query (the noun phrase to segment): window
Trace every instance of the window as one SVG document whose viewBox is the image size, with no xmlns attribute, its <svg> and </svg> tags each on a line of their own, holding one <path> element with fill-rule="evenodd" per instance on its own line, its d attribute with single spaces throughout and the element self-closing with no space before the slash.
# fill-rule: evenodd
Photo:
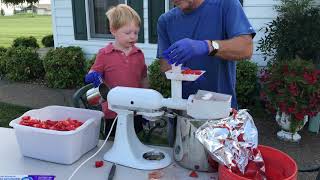
<svg viewBox="0 0 320 180">
<path fill-rule="evenodd" d="M 108 20 L 105 13 L 111 7 L 121 3 L 125 3 L 125 0 L 89 0 L 89 8 L 90 36 L 92 38 L 113 38 L 113 37 L 110 32 Z"/>
<path fill-rule="evenodd" d="M 161 14 L 165 12 L 165 0 L 149 0 L 148 2 L 149 8 L 148 6 L 149 13 L 148 24 L 149 24 L 148 28 L 149 32 L 149 43 L 157 43 L 157 24 L 158 18 L 159 18 Z"/>
<path fill-rule="evenodd" d="M 73 6 L 73 15 L 75 31 L 75 39 L 87 40 L 86 31 L 86 24 L 89 24 L 90 32 L 90 38 L 106 38 L 110 39 L 114 37 L 110 33 L 108 20 L 105 13 L 109 8 L 118 4 L 127 4 L 133 8 L 139 15 L 141 19 L 141 25 L 139 35 L 138 42 L 144 42 L 143 6 L 143 0 L 87 0 L 88 4 L 89 14 L 88 13 L 89 20 L 87 23 L 82 14 L 86 14 L 83 9 L 84 8 L 79 8 L 79 2 L 82 0 L 72 0 Z M 83 37 L 79 34 L 82 33 Z"/>
</svg>

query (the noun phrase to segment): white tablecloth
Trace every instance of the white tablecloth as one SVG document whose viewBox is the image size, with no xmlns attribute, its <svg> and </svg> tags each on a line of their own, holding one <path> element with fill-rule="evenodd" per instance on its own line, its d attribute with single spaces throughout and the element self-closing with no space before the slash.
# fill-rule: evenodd
<svg viewBox="0 0 320 180">
<path fill-rule="evenodd" d="M 0 176 L 17 175 L 54 175 L 56 180 L 67 180 L 74 170 L 84 161 L 96 152 L 104 141 L 100 141 L 98 146 L 86 154 L 78 161 L 71 165 L 65 165 L 48 162 L 22 156 L 19 149 L 16 139 L 14 129 L 0 127 L 0 140 L 1 144 L 0 149 Z M 94 168 L 95 161 L 99 160 L 103 160 L 104 153 L 112 146 L 112 142 L 107 142 L 105 146 L 97 155 L 81 167 L 81 168 L 72 179 L 77 180 L 106 180 L 112 164 L 110 162 L 104 161 L 104 166 L 100 168 Z M 153 171 L 144 171 L 117 165 L 115 176 L 114 175 L 114 180 L 148 180 L 148 174 Z M 180 166 L 173 162 L 171 165 L 161 170 L 165 175 L 160 179 L 171 180 L 189 180 L 195 180 L 195 178 L 188 177 L 191 171 L 180 167 Z M 203 173 L 197 172 L 199 176 L 197 180 L 213 180 L 218 179 L 216 173 Z M 165 147 L 158 147 L 160 148 L 172 154 L 172 149 Z"/>
</svg>

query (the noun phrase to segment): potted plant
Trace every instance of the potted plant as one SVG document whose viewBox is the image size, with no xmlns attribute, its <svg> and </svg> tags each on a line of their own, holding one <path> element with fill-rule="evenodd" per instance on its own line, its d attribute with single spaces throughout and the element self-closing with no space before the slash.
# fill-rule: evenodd
<svg viewBox="0 0 320 180">
<path fill-rule="evenodd" d="M 270 62 L 292 59 L 298 57 L 313 62 L 319 70 L 320 68 L 320 6 L 317 6 L 316 0 L 280 0 L 279 5 L 274 6 L 277 13 L 277 17 L 266 25 L 265 27 L 260 30 L 264 31 L 264 36 L 259 40 L 257 49 L 264 55 L 264 58 L 270 60 Z M 319 132 L 320 120 L 320 111 L 318 115 L 310 119 L 309 120 L 309 131 L 314 132 Z"/>
<path fill-rule="evenodd" d="M 308 119 L 308 117 L 314 117 L 320 110 L 320 71 L 316 69 L 312 62 L 298 59 L 287 61 L 277 61 L 267 67 L 263 72 L 261 78 L 261 82 L 262 88 L 259 96 L 266 102 L 266 106 L 268 110 L 276 114 L 276 120 L 282 130 L 277 133 L 277 136 L 282 139 L 292 141 L 298 141 L 302 138 L 297 132 L 304 126 Z"/>
</svg>

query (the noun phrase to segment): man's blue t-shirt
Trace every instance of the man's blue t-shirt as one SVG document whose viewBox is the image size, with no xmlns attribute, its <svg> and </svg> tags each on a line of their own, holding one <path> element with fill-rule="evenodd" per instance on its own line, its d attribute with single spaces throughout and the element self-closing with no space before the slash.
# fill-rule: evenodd
<svg viewBox="0 0 320 180">
<path fill-rule="evenodd" d="M 198 8 L 191 12 L 185 13 L 178 8 L 173 8 L 168 12 L 161 15 L 158 21 L 157 34 L 158 32 L 158 46 L 157 57 L 162 58 L 162 52 L 170 47 L 175 42 L 184 38 L 188 38 L 196 40 L 221 40 L 230 39 L 236 36 L 250 34 L 254 37 L 255 33 L 246 16 L 239 1 L 240 0 L 205 0 Z M 205 90 L 232 95 L 232 107 L 237 109 L 237 103 L 235 90 L 236 76 L 236 62 L 215 57 L 207 56 L 199 56 L 186 62 L 188 63 L 182 65 L 193 69 L 204 70 L 206 71 L 204 80 L 195 82 L 183 82 L 183 98 L 187 98 L 191 94 L 195 94 L 198 89 Z"/>
</svg>

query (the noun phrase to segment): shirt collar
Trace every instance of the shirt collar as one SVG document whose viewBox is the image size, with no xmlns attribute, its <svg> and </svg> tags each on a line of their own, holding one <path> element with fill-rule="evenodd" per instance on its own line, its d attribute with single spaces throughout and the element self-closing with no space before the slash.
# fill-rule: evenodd
<svg viewBox="0 0 320 180">
<path fill-rule="evenodd" d="M 119 51 L 115 49 L 112 43 L 109 43 L 105 48 L 105 54 L 108 54 L 114 51 Z M 140 48 L 139 48 L 134 45 L 132 48 L 130 53 L 129 54 L 129 55 L 134 54 L 138 52 L 142 52 Z"/>
</svg>

